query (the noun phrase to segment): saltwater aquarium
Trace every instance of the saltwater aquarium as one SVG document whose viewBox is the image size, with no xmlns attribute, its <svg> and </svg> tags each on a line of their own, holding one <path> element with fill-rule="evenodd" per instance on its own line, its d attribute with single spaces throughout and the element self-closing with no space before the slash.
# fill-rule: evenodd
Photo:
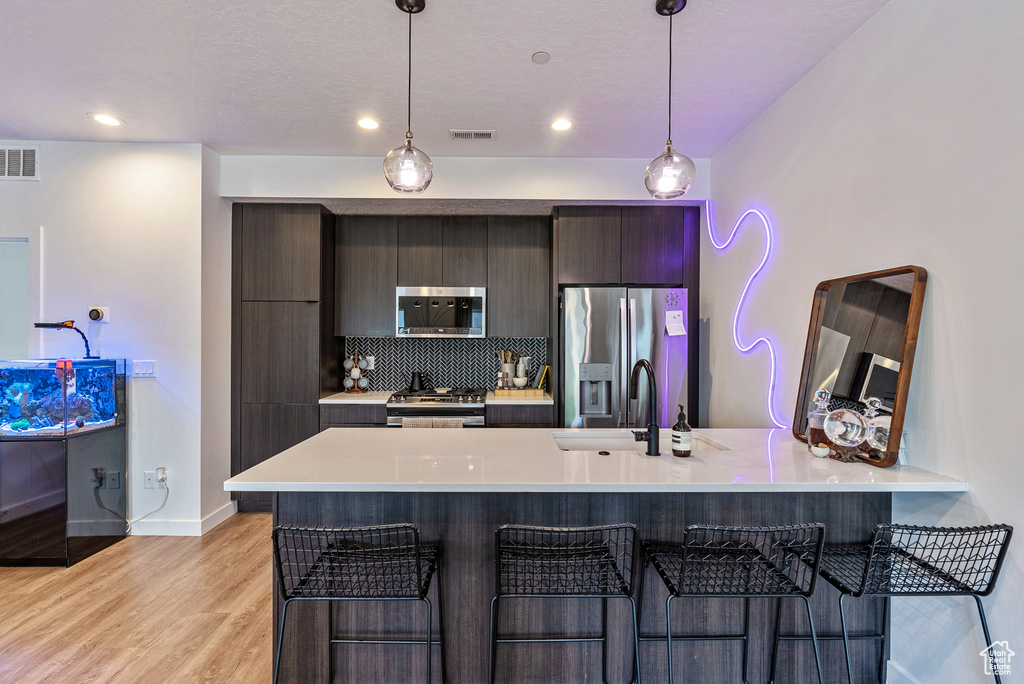
<svg viewBox="0 0 1024 684">
<path fill-rule="evenodd" d="M 125 420 L 125 361 L 117 359 L 46 360 L 0 361 L 0 438 L 62 437 L 124 424 Z"/>
</svg>

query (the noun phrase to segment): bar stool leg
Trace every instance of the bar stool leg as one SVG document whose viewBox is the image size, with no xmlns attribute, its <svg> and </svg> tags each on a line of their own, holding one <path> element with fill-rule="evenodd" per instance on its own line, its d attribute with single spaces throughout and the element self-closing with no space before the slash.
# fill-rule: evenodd
<svg viewBox="0 0 1024 684">
<path fill-rule="evenodd" d="M 427 656 L 427 661 L 426 684 L 431 684 L 432 680 L 432 605 L 429 599 L 425 597 L 423 601 L 426 605 L 426 614 L 427 638 L 426 642 Z"/>
<path fill-rule="evenodd" d="M 601 647 L 602 653 L 602 683 L 608 684 L 607 659 L 607 629 L 608 621 L 607 617 L 608 609 L 608 598 L 601 598 L 602 605 L 601 609 L 602 631 Z"/>
<path fill-rule="evenodd" d="M 800 596 L 804 600 L 809 622 L 810 632 L 818 676 L 819 684 L 824 684 L 822 666 L 819 652 L 818 643 L 814 626 L 812 613 L 809 600 L 806 596 Z"/>
<path fill-rule="evenodd" d="M 328 624 L 328 670 L 329 676 L 333 676 L 334 671 L 334 648 L 332 642 L 335 635 L 334 626 L 334 601 L 327 600 Z"/>
<path fill-rule="evenodd" d="M 849 645 L 849 640 L 845 614 L 844 599 L 848 596 L 844 593 L 840 593 L 839 600 L 839 608 L 842 630 L 844 650 L 848 680 L 849 684 L 853 684 L 852 666 Z M 884 639 L 881 647 L 884 654 Z"/>
<path fill-rule="evenodd" d="M 641 679 L 639 659 L 639 634 L 638 611 L 638 606 L 632 597 L 626 596 L 630 602 L 631 606 L 633 626 L 634 648 L 634 684 L 641 684 Z"/>
<path fill-rule="evenodd" d="M 494 684 L 496 675 L 496 666 L 499 604 L 499 597 L 495 596 L 491 601 L 490 616 L 490 656 L 489 679 L 490 684 Z"/>
<path fill-rule="evenodd" d="M 744 630 L 743 649 L 742 672 L 742 680 L 744 684 L 748 684 L 748 660 L 749 632 L 749 609 L 750 597 L 744 598 Z"/>
<path fill-rule="evenodd" d="M 777 657 L 779 642 L 781 619 L 781 598 L 776 598 L 776 613 L 774 631 L 774 640 L 771 661 L 769 684 L 774 684 L 776 676 L 777 666 Z"/>
<path fill-rule="evenodd" d="M 276 684 L 278 680 L 284 635 L 285 620 L 287 613 L 287 609 L 292 599 L 287 599 L 283 604 L 280 628 L 278 636 L 278 643 L 275 664 L 274 677 L 273 682 Z"/>
<path fill-rule="evenodd" d="M 442 684 L 447 684 L 447 666 L 446 639 L 444 625 L 444 615 L 445 611 L 442 585 L 441 561 L 439 558 L 436 573 L 435 580 L 437 585 L 439 633 L 441 665 L 441 680 Z"/>
<path fill-rule="evenodd" d="M 672 649 L 671 618 L 671 613 L 670 606 L 674 596 L 670 594 L 666 602 L 666 619 L 667 627 L 666 634 L 668 657 L 668 684 L 673 684 L 673 672 Z"/>
<path fill-rule="evenodd" d="M 882 627 L 880 633 L 882 637 L 880 648 L 878 674 L 878 680 L 879 684 L 885 684 L 885 676 L 886 650 L 891 600 L 891 596 L 885 596 L 883 602 L 883 606 Z"/>
<path fill-rule="evenodd" d="M 986 646 L 991 645 L 992 641 L 980 596 L 974 594 L 973 597 L 975 599 L 979 612 L 985 638 Z M 1001 684 L 1001 677 L 994 668 L 993 673 L 997 684 Z"/>
</svg>

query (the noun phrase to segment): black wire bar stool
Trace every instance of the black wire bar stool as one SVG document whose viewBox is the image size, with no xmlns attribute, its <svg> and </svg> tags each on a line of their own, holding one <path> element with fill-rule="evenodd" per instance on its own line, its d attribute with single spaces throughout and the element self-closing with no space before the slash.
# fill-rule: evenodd
<svg viewBox="0 0 1024 684">
<path fill-rule="evenodd" d="M 782 597 L 798 597 L 804 601 L 810 627 L 819 682 L 823 682 L 821 665 L 808 596 L 813 595 L 824 538 L 824 524 L 814 523 L 771 527 L 738 527 L 703 525 L 692 525 L 687 528 L 683 543 L 647 542 L 643 543 L 643 561 L 640 584 L 640 611 L 643 603 L 643 578 L 649 564 L 653 565 L 669 592 L 666 602 L 666 635 L 640 636 L 639 641 L 665 641 L 667 645 L 669 684 L 673 682 L 672 642 L 682 640 L 738 640 L 743 642 L 742 674 L 744 683 L 748 682 L 749 602 L 751 598 L 776 598 L 776 635 L 778 626 Z M 744 628 L 742 634 L 707 635 L 672 635 L 672 600 L 683 597 L 690 598 L 744 598 Z M 775 675 L 775 654 L 773 650 L 772 681 Z"/>
<path fill-rule="evenodd" d="M 972 596 L 976 602 L 987 646 L 992 643 L 981 599 L 992 592 L 1012 535 L 1012 526 L 1006 525 L 954 528 L 928 527 L 883 523 L 876 526 L 869 544 L 825 546 L 819 574 L 840 591 L 839 604 L 843 635 L 817 638 L 843 639 L 849 682 L 854 682 L 849 648 L 851 640 L 881 640 L 878 681 L 883 682 L 891 596 Z M 850 635 L 847 630 L 844 603 L 845 598 L 861 596 L 884 597 L 882 630 L 878 634 Z M 781 639 L 803 639 L 804 635 L 783 636 Z M 993 668 L 996 683 L 1002 683 L 998 670 Z"/>
<path fill-rule="evenodd" d="M 490 604 L 490 658 L 489 681 L 493 684 L 496 676 L 497 648 L 499 644 L 547 642 L 551 643 L 602 642 L 602 681 L 607 682 L 607 599 L 622 598 L 629 601 L 632 615 L 633 629 L 635 682 L 639 684 L 640 678 L 635 651 L 638 646 L 637 613 L 633 593 L 633 572 L 636 525 L 626 523 L 613 525 L 588 527 L 544 527 L 521 525 L 503 525 L 496 530 L 496 593 Z M 500 603 L 510 598 L 602 598 L 602 632 L 600 637 L 576 637 L 545 638 L 524 636 L 514 638 L 500 638 L 498 624 Z"/>
<path fill-rule="evenodd" d="M 303 600 L 349 601 L 422 601 L 426 608 L 426 638 L 422 640 L 336 638 L 331 627 L 330 644 L 395 644 L 426 646 L 427 684 L 431 683 L 433 646 L 440 646 L 442 683 L 446 678 L 440 545 L 420 542 L 418 529 L 410 523 L 376 526 L 333 528 L 318 528 L 279 526 L 273 530 L 274 550 L 283 602 L 274 676 L 274 683 L 278 680 L 287 609 L 292 601 Z M 432 631 L 432 604 L 428 596 L 431 580 L 437 574 L 439 638 L 434 641 Z"/>
</svg>

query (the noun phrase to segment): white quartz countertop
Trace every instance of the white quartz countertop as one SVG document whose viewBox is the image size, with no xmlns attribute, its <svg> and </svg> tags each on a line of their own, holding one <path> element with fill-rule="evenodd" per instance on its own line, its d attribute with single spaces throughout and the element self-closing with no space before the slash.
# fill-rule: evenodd
<svg viewBox="0 0 1024 684">
<path fill-rule="evenodd" d="M 694 454 L 688 458 L 671 457 L 669 431 L 662 431 L 660 458 L 644 455 L 645 444 L 632 442 L 627 430 L 474 429 L 331 428 L 224 482 L 227 491 L 342 492 L 346 491 L 419 492 L 966 492 L 967 483 L 907 465 L 883 468 L 816 458 L 785 429 L 712 429 L 695 431 Z M 573 450 L 560 450 L 556 438 L 565 445 L 575 439 Z M 608 444 L 615 445 L 604 456 L 597 449 Z"/>
<path fill-rule="evenodd" d="M 486 404 L 503 405 L 553 405 L 553 399 L 550 394 L 545 393 L 543 396 L 495 396 L 494 391 L 488 391 L 485 401 Z"/>
<path fill-rule="evenodd" d="M 334 394 L 320 399 L 319 404 L 385 404 L 393 392 L 387 391 L 372 391 L 363 393 L 347 393 L 343 392 Z"/>
</svg>

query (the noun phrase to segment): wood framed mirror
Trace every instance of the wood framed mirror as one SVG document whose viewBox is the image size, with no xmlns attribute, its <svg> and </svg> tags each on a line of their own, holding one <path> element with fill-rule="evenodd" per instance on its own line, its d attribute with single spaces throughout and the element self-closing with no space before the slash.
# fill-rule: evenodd
<svg viewBox="0 0 1024 684">
<path fill-rule="evenodd" d="M 818 284 L 814 296 L 793 425 L 793 435 L 806 443 L 807 414 L 817 389 L 827 389 L 832 395 L 828 409 L 852 408 L 863 413 L 868 398 L 877 397 L 882 401 L 883 411 L 891 414 L 890 431 L 886 450 L 876 455 L 854 454 L 859 460 L 880 467 L 889 467 L 897 462 L 921 316 L 927 276 L 925 269 L 913 265 L 824 281 Z"/>
</svg>

